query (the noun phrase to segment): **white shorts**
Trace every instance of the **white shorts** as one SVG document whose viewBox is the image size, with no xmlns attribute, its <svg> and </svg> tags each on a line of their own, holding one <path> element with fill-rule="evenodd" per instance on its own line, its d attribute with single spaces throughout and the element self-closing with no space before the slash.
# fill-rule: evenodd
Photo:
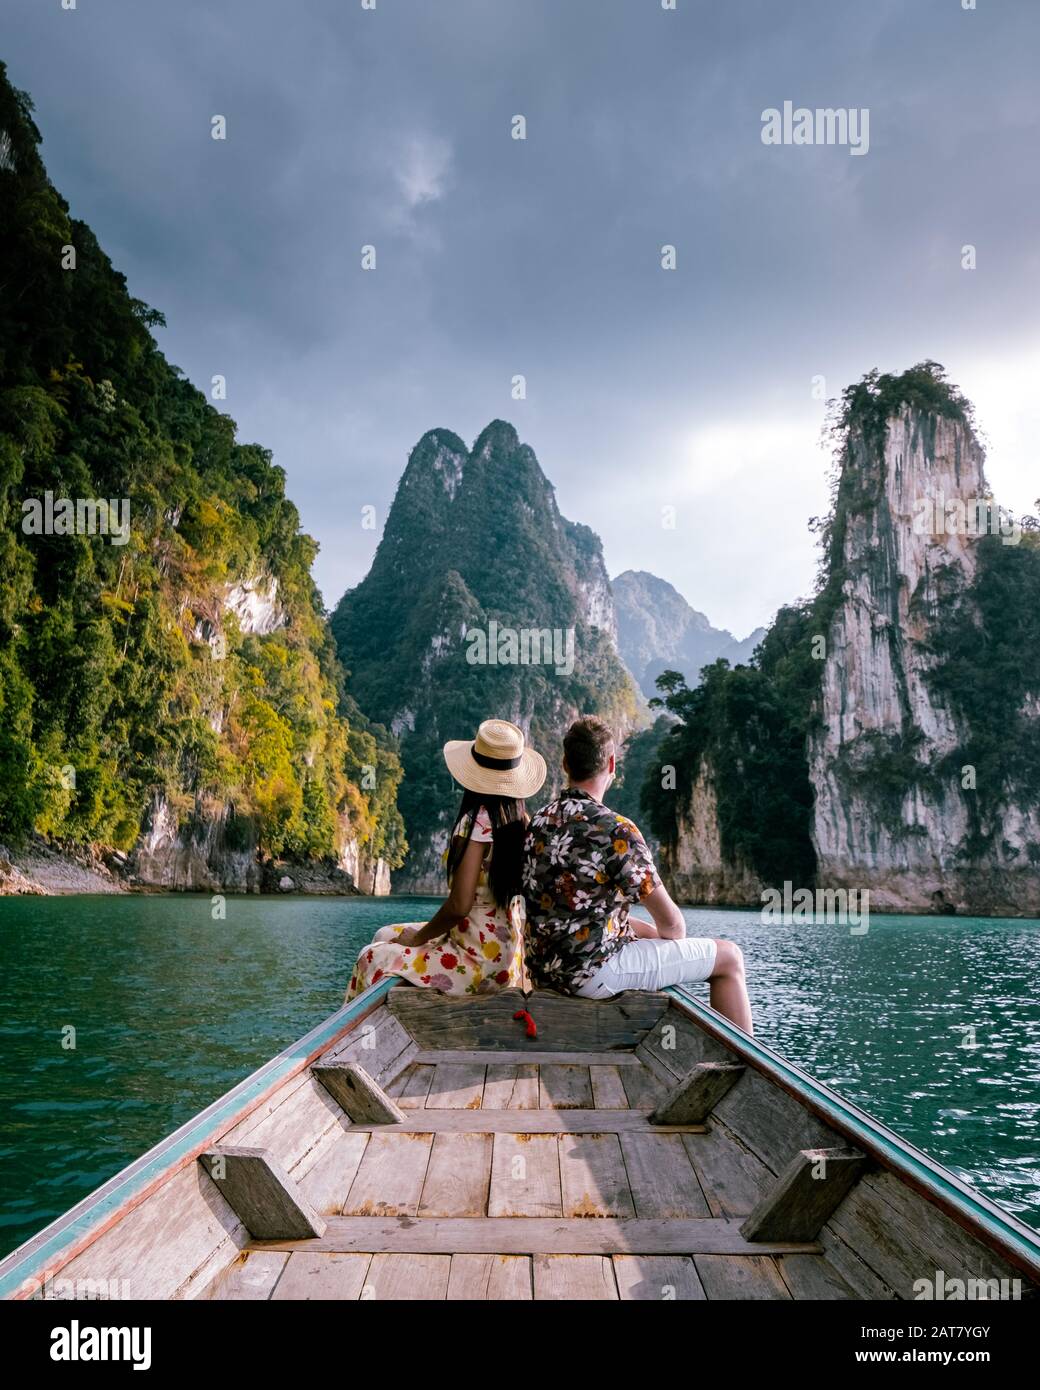
<svg viewBox="0 0 1040 1390">
<path fill-rule="evenodd" d="M 670 985 L 703 981 L 713 974 L 717 951 L 716 940 L 709 938 L 686 938 L 673 940 L 638 938 L 628 943 L 574 992 L 581 997 L 602 999 L 629 989 L 656 992 Z"/>
</svg>

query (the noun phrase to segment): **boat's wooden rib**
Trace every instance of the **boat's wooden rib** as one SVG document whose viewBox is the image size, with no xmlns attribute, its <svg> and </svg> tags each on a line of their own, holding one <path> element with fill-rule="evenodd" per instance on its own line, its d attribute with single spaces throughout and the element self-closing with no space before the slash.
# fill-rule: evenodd
<svg viewBox="0 0 1040 1390">
<path fill-rule="evenodd" d="M 662 1126 L 651 1123 L 650 1111 L 633 1109 L 615 1110 L 500 1109 L 482 1110 L 439 1109 L 405 1110 L 403 1121 L 394 1128 L 407 1133 L 469 1132 L 560 1133 L 580 1133 L 636 1131 L 667 1134 L 706 1133 L 705 1124 Z M 357 1130 L 367 1132 L 384 1126 L 358 1125 Z"/>
<path fill-rule="evenodd" d="M 773 1238 L 814 1240 L 869 1164 L 864 1155 L 853 1149 L 820 1149 L 799 1151 L 771 1189 L 762 1197 L 740 1229 L 748 1240 L 755 1241 Z"/>
<path fill-rule="evenodd" d="M 660 1124 L 697 1123 L 702 1122 L 745 1071 L 742 1065 L 730 1063 L 700 1062 L 668 1093 L 653 1114 L 653 1121 Z"/>
<path fill-rule="evenodd" d="M 332 1065 L 313 1065 L 312 1074 L 352 1121 L 377 1124 L 398 1123 L 404 1118 L 400 1109 L 360 1064 L 343 1062 Z"/>
<path fill-rule="evenodd" d="M 923 1279 L 994 1280 L 996 1288 L 1029 1296 L 1040 1282 L 1040 1237 L 931 1160 L 680 990 L 596 1002 L 512 991 L 460 1002 L 386 980 L 320 1025 L 0 1264 L 2 1296 L 264 1299 L 785 1299 L 912 1298 Z M 231 1149 L 261 1154 L 262 1192 L 251 1171 L 245 1199 L 209 1176 L 196 1158 Z M 253 1235 L 286 1217 L 286 1193 L 322 1234 L 299 1240 L 258 1241 Z M 820 1149 L 830 1155 L 832 1182 L 815 1186 L 809 1166 Z M 529 1039 L 514 1015 L 522 1007 L 536 1019 L 539 1034 Z"/>
<path fill-rule="evenodd" d="M 267 1150 L 219 1145 L 200 1156 L 200 1163 L 252 1237 L 261 1239 L 318 1237 L 324 1234 L 326 1223 L 310 1203 L 297 1184 Z"/>
<path fill-rule="evenodd" d="M 774 1254 L 821 1254 L 821 1248 L 817 1242 L 776 1241 L 752 1243 L 743 1238 L 736 1223 L 714 1218 L 694 1220 L 670 1219 L 648 1220 L 630 1216 L 619 1218 L 481 1216 L 477 1218 L 421 1219 L 365 1217 L 330 1217 L 323 1237 L 305 1241 L 254 1242 L 252 1249 L 288 1251 L 300 1250 L 334 1253 L 377 1252 L 515 1254 L 590 1254 L 733 1255 L 759 1257 Z"/>
</svg>

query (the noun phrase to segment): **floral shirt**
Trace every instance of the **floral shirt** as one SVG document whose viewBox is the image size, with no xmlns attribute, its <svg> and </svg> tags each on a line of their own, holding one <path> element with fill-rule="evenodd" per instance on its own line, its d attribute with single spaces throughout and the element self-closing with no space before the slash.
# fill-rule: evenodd
<svg viewBox="0 0 1040 1390">
<path fill-rule="evenodd" d="M 629 906 L 647 898 L 661 883 L 650 851 L 635 824 L 599 802 L 587 792 L 570 788 L 533 815 L 525 843 L 524 886 L 527 909 L 525 961 L 533 983 L 569 994 L 634 937 L 629 922 Z"/>
</svg>

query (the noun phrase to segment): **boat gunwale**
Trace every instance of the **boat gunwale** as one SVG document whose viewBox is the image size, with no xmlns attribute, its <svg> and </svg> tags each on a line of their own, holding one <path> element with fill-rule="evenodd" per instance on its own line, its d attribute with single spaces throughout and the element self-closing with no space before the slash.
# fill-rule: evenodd
<svg viewBox="0 0 1040 1390">
<path fill-rule="evenodd" d="M 883 1167 L 897 1175 L 906 1186 L 938 1208 L 981 1243 L 1035 1280 L 1040 1281 L 1040 1233 L 962 1180 L 955 1173 L 867 1113 L 694 997 L 682 985 L 665 988 L 674 1005 L 710 1036 L 734 1052 L 776 1086 L 803 1104 L 813 1115 L 855 1142 Z"/>
<path fill-rule="evenodd" d="M 0 1260 L 0 1300 L 21 1301 L 33 1298 L 46 1282 L 184 1168 L 190 1165 L 218 1138 L 249 1115 L 384 1004 L 387 995 L 399 980 L 387 976 L 335 1011 L 229 1089 Z M 161 1158 L 166 1160 L 160 1168 L 154 1167 Z"/>
</svg>

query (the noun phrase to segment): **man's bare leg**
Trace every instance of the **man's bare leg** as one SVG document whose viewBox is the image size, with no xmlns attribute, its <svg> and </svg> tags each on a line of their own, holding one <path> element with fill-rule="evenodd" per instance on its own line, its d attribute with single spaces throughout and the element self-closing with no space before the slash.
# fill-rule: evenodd
<svg viewBox="0 0 1040 1390">
<path fill-rule="evenodd" d="M 739 947 L 732 942 L 724 939 L 715 939 L 717 948 L 715 967 L 710 978 L 710 1001 L 712 1008 L 734 1023 L 749 1035 L 753 1035 L 753 1028 L 751 1008 L 746 986 L 743 955 Z"/>
</svg>

